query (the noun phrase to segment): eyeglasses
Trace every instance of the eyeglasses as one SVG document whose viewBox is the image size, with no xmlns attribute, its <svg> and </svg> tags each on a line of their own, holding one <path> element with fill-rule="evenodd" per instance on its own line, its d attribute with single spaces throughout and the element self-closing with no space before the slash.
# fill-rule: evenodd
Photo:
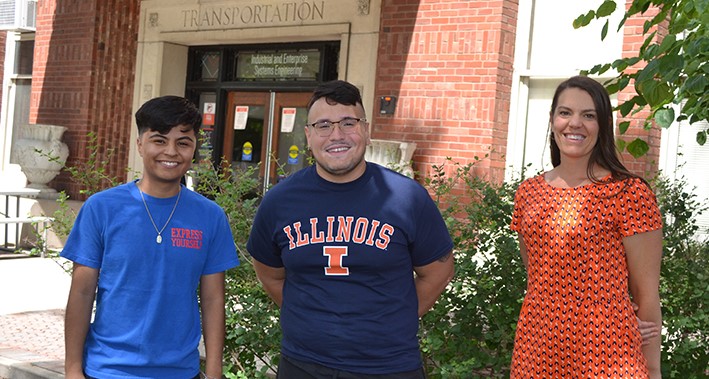
<svg viewBox="0 0 709 379">
<path fill-rule="evenodd" d="M 326 137 L 331 135 L 335 128 L 335 124 L 338 124 L 341 132 L 345 134 L 350 134 L 355 132 L 357 127 L 360 122 L 366 122 L 366 118 L 353 118 L 347 117 L 337 121 L 320 121 L 306 125 L 313 129 L 318 136 L 322 137 Z"/>
</svg>

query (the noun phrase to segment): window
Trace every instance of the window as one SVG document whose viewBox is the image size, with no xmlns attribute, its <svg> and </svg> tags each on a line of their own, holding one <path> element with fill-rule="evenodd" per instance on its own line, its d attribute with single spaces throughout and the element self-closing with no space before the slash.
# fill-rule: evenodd
<svg viewBox="0 0 709 379">
<path fill-rule="evenodd" d="M 616 32 L 615 26 L 623 15 L 622 10 L 618 10 L 611 16 L 608 34 L 603 42 L 600 38 L 600 32 L 603 25 L 600 21 L 593 22 L 589 26 L 579 29 L 573 29 L 572 22 L 577 16 L 599 5 L 600 1 L 580 2 L 563 2 L 552 0 L 538 0 L 534 1 L 521 1 L 519 7 L 512 94 L 507 149 L 507 167 L 512 167 L 507 172 L 507 178 L 515 177 L 524 167 L 526 176 L 531 176 L 543 170 L 552 169 L 549 154 L 549 113 L 552 99 L 556 86 L 565 79 L 599 63 L 611 62 L 622 55 L 623 31 Z M 611 100 L 615 106 L 615 100 L 612 96 Z"/>
<path fill-rule="evenodd" d="M 34 40 L 20 40 L 15 43 L 15 54 L 14 75 L 31 75 L 32 73 L 33 60 L 34 44 Z"/>
</svg>

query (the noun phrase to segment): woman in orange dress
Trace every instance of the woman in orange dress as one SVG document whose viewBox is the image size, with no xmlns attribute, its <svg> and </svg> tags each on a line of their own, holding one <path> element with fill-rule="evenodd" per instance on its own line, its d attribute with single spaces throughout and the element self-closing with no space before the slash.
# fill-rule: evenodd
<svg viewBox="0 0 709 379">
<path fill-rule="evenodd" d="M 614 143 L 612 110 L 608 94 L 601 84 L 587 77 L 575 76 L 560 84 L 554 96 L 550 114 L 551 132 L 550 141 L 553 169 L 523 182 L 517 191 L 511 228 L 518 233 L 520 250 L 527 272 L 527 290 L 517 326 L 510 378 L 660 378 L 660 338 L 657 332 L 644 343 L 638 325 L 638 318 L 661 326 L 659 282 L 662 247 L 662 221 L 655 196 L 647 182 L 627 170 L 620 161 Z M 637 303 L 637 319 L 631 302 Z"/>
</svg>

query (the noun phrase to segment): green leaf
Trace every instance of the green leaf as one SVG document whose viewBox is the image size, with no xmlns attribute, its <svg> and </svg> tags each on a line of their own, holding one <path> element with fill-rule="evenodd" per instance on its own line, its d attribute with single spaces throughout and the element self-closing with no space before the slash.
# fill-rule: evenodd
<svg viewBox="0 0 709 379">
<path fill-rule="evenodd" d="M 707 131 L 705 130 L 706 131 L 701 131 L 697 132 L 696 140 L 698 144 L 702 146 L 706 143 L 707 139 Z"/>
<path fill-rule="evenodd" d="M 667 108 L 658 109 L 655 113 L 654 119 L 657 124 L 663 128 L 669 128 L 673 121 L 675 117 L 674 113 L 674 109 L 670 107 L 665 107 Z"/>
<path fill-rule="evenodd" d="M 573 21 L 572 25 L 574 29 L 578 29 L 586 25 L 581 24 L 583 23 L 583 15 L 580 15 Z"/>
<path fill-rule="evenodd" d="M 662 42 L 660 46 L 660 51 L 665 52 L 672 50 L 673 47 L 676 42 L 676 36 L 672 34 L 669 34 L 663 38 Z"/>
<path fill-rule="evenodd" d="M 618 138 L 616 140 L 616 146 L 618 151 L 622 153 L 625 149 L 627 144 L 625 140 Z"/>
<path fill-rule="evenodd" d="M 608 30 L 609 22 L 607 19 L 602 29 L 601 34 L 601 38 L 602 42 L 606 38 Z"/>
<path fill-rule="evenodd" d="M 683 86 L 685 91 L 700 94 L 702 94 L 709 89 L 709 79 L 705 76 L 694 76 L 687 79 Z"/>
<path fill-rule="evenodd" d="M 672 83 L 679 79 L 685 62 L 682 56 L 676 55 L 672 55 L 668 54 L 663 56 L 657 61 L 659 61 L 658 70 L 663 80 L 669 83 Z"/>
<path fill-rule="evenodd" d="M 616 68 L 618 71 L 622 71 L 626 69 L 629 65 L 627 59 L 617 59 L 612 63 L 612 67 Z"/>
<path fill-rule="evenodd" d="M 591 9 L 589 12 L 584 15 L 580 15 L 574 20 L 572 26 L 576 29 L 586 26 L 593 20 L 595 16 L 595 12 Z"/>
<path fill-rule="evenodd" d="M 627 116 L 630 112 L 635 104 L 632 100 L 632 99 L 625 102 L 618 106 L 618 108 L 620 112 L 623 117 Z"/>
<path fill-rule="evenodd" d="M 630 125 L 630 121 L 624 121 L 620 123 L 619 123 L 618 127 L 621 135 L 626 133 Z"/>
<path fill-rule="evenodd" d="M 646 141 L 639 138 L 637 138 L 627 145 L 627 150 L 634 158 L 638 158 L 644 155 L 649 151 L 649 147 Z"/>
<path fill-rule="evenodd" d="M 609 0 L 605 0 L 599 7 L 596 12 L 597 16 L 597 18 L 606 17 L 612 14 L 616 9 L 616 5 L 615 1 Z"/>
<path fill-rule="evenodd" d="M 635 79 L 636 83 L 640 83 L 653 80 L 655 76 L 659 74 L 659 66 L 660 62 L 657 60 L 652 60 L 643 68 L 638 71 Z"/>
<path fill-rule="evenodd" d="M 674 97 L 670 87 L 666 83 L 654 80 L 648 80 L 636 83 L 636 88 L 638 92 L 647 102 L 653 109 L 662 106 L 671 102 Z"/>
<path fill-rule="evenodd" d="M 617 82 L 613 82 L 613 83 L 606 85 L 606 89 L 609 94 L 611 95 L 615 93 L 619 92 L 620 88 L 619 87 L 619 83 Z"/>
<path fill-rule="evenodd" d="M 655 31 L 645 38 L 645 40 L 641 46 L 639 50 L 640 54 L 643 54 L 647 48 L 650 43 L 653 42 L 656 34 L 656 31 Z"/>
</svg>

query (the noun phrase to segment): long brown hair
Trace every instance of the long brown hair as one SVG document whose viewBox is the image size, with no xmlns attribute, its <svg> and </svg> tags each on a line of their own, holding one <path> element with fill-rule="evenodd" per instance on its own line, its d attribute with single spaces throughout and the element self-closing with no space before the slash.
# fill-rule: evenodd
<svg viewBox="0 0 709 379">
<path fill-rule="evenodd" d="M 621 163 L 615 143 L 612 109 L 608 92 L 599 82 L 585 76 L 574 76 L 561 83 L 556 89 L 553 99 L 550 112 L 550 121 L 551 123 L 561 93 L 568 88 L 577 88 L 586 92 L 590 95 L 594 103 L 599 129 L 597 142 L 592 151 L 587 168 L 587 175 L 594 182 L 601 181 L 593 175 L 593 165 L 599 165 L 612 173 L 612 180 L 620 180 L 630 177 L 639 177 L 632 173 Z M 561 162 L 560 149 L 556 143 L 553 130 L 550 134 L 550 149 L 552 165 L 556 168 Z"/>
</svg>

